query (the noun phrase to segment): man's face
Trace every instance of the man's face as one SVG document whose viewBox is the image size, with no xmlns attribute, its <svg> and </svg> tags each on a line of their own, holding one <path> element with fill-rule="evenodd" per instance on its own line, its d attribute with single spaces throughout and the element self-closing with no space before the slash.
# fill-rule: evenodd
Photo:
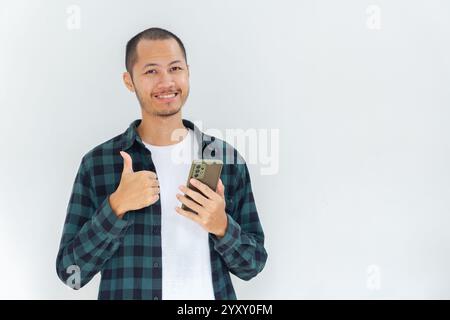
<svg viewBox="0 0 450 320">
<path fill-rule="evenodd" d="M 124 73 L 124 80 L 126 85 L 130 90 L 135 92 L 140 103 L 145 112 L 156 116 L 167 117 L 178 113 L 188 97 L 189 91 L 189 71 L 181 49 L 175 39 L 168 39 L 166 40 L 141 40 L 137 46 L 137 60 L 132 69 L 132 76 L 127 72 Z"/>
</svg>

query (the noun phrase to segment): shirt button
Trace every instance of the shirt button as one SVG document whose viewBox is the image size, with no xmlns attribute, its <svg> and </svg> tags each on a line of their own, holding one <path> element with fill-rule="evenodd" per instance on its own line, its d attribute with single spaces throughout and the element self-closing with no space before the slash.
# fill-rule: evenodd
<svg viewBox="0 0 450 320">
<path fill-rule="evenodd" d="M 158 268 L 159 266 L 158 262 L 154 262 L 153 266 L 154 268 Z"/>
<path fill-rule="evenodd" d="M 157 235 L 159 232 L 159 227 L 155 226 L 154 228 L 153 226 L 153 234 Z"/>
<path fill-rule="evenodd" d="M 154 299 L 155 300 L 159 300 L 159 297 L 158 296 L 154 296 L 153 300 Z"/>
</svg>

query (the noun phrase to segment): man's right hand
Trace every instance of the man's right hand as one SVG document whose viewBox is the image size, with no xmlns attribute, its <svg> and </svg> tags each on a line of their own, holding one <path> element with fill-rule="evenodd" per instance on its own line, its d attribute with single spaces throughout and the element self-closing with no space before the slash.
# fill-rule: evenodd
<svg viewBox="0 0 450 320">
<path fill-rule="evenodd" d="M 120 153 L 124 161 L 123 168 L 119 185 L 116 191 L 110 195 L 109 200 L 113 212 L 121 219 L 125 213 L 131 210 L 137 210 L 153 204 L 159 199 L 159 191 L 160 193 L 159 183 L 155 172 L 142 170 L 143 171 L 134 172 L 132 166 L 132 158 L 128 153 L 121 151 Z"/>
</svg>

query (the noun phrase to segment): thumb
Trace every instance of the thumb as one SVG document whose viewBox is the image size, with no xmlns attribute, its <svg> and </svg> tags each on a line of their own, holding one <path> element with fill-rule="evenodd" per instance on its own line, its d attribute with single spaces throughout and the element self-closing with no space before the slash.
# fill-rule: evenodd
<svg viewBox="0 0 450 320">
<path fill-rule="evenodd" d="M 123 165 L 123 169 L 122 173 L 132 173 L 133 171 L 132 164 L 132 160 L 131 156 L 127 153 L 123 151 L 120 151 L 120 155 L 121 155 L 124 161 Z"/>
<path fill-rule="evenodd" d="M 224 194 L 225 188 L 221 180 L 222 179 L 219 179 L 216 191 L 218 193 L 221 198 L 225 199 L 225 195 Z"/>
</svg>

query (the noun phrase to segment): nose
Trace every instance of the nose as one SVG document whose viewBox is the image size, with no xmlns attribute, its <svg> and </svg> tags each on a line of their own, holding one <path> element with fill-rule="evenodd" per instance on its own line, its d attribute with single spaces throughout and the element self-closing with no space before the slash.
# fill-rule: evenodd
<svg viewBox="0 0 450 320">
<path fill-rule="evenodd" d="M 160 75 L 158 83 L 162 86 L 169 86 L 173 84 L 174 83 L 173 80 L 172 76 L 169 72 L 165 71 L 164 71 L 160 73 Z"/>
</svg>

